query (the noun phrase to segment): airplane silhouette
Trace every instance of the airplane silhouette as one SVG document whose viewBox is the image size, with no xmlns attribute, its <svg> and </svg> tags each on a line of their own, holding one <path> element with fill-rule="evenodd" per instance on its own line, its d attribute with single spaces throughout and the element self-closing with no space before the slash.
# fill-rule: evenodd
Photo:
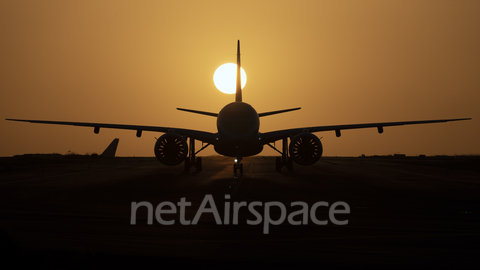
<svg viewBox="0 0 480 270">
<path fill-rule="evenodd" d="M 234 164 L 234 174 L 243 174 L 242 158 L 259 154 L 267 144 L 282 155 L 276 158 L 276 170 L 280 171 L 283 166 L 287 167 L 288 171 L 293 171 L 293 161 L 302 165 L 311 165 L 319 160 L 323 152 L 323 148 L 319 138 L 312 133 L 326 131 L 334 131 L 337 137 L 341 137 L 341 130 L 368 128 L 377 128 L 379 133 L 383 133 L 384 127 L 405 125 L 435 123 L 466 120 L 472 119 L 469 118 L 415 121 L 393 122 L 322 126 L 294 128 L 263 133 L 259 132 L 259 118 L 266 116 L 293 111 L 301 108 L 296 108 L 259 113 L 250 105 L 242 101 L 240 49 L 240 41 L 237 41 L 237 72 L 235 101 L 226 105 L 219 113 L 215 113 L 181 108 L 176 109 L 183 111 L 216 117 L 217 121 L 217 133 L 213 133 L 195 130 L 166 127 L 75 122 L 11 119 L 5 120 L 49 124 L 94 127 L 94 133 L 98 134 L 101 128 L 136 130 L 136 136 L 141 137 L 143 131 L 149 131 L 165 133 L 155 143 L 154 152 L 157 159 L 164 164 L 173 166 L 184 162 L 186 171 L 190 170 L 190 166 L 195 166 L 197 171 L 202 171 L 202 159 L 196 155 L 210 145 L 213 145 L 216 152 L 222 155 L 236 158 Z M 195 152 L 195 139 L 207 144 Z M 282 147 L 281 151 L 271 144 L 282 139 Z"/>
</svg>

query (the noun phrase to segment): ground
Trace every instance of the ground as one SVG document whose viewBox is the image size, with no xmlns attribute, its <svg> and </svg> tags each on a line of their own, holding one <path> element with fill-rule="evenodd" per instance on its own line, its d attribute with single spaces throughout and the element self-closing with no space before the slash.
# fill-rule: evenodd
<svg viewBox="0 0 480 270">
<path fill-rule="evenodd" d="M 114 158 L 50 155 L 34 155 L 1 159 L 0 186 L 1 253 L 4 261 L 40 268 L 144 268 L 208 266 L 212 267 L 236 269 L 273 267 L 332 268 L 386 267 L 391 268 L 429 268 L 476 267 L 479 262 L 480 246 L 480 159 L 476 157 L 324 157 L 312 166 L 294 165 L 294 172 L 275 172 L 275 157 L 256 156 L 244 159 L 245 176 L 233 177 L 233 159 L 219 156 L 203 157 L 203 172 L 183 172 L 183 165 L 169 167 L 161 164 L 154 158 Z M 174 225 L 161 225 L 154 216 L 151 225 L 147 223 L 148 212 L 146 207 L 139 208 L 136 214 L 136 225 L 131 224 L 132 202 L 149 202 L 154 207 L 163 202 L 179 203 L 182 197 L 192 204 L 186 210 L 185 219 L 192 221 L 206 195 L 212 195 L 222 221 L 225 215 L 225 202 L 247 202 L 280 202 L 286 206 L 287 215 L 299 209 L 289 205 L 293 202 L 305 202 L 310 207 L 321 200 L 331 204 L 342 201 L 349 205 L 350 213 L 335 215 L 340 220 L 349 220 L 347 225 L 335 225 L 329 217 L 328 207 L 318 207 L 316 217 L 320 220 L 329 220 L 327 225 L 315 225 L 310 218 L 305 225 L 291 225 L 286 218 L 280 225 L 269 225 L 267 234 L 264 223 L 249 226 L 246 220 L 254 220 L 256 216 L 245 207 L 238 210 L 238 225 L 232 225 L 233 210 L 230 211 L 230 225 L 218 225 L 212 213 L 202 213 L 197 225 L 181 225 L 179 214 L 164 214 L 165 220 L 176 220 Z M 280 219 L 281 210 L 277 207 L 271 207 L 271 220 Z M 264 206 L 256 208 L 265 220 Z"/>
</svg>

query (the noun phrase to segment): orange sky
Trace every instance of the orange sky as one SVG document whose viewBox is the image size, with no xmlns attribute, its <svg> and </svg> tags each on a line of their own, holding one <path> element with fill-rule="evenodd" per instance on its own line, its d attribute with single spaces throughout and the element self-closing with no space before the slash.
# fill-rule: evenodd
<svg viewBox="0 0 480 270">
<path fill-rule="evenodd" d="M 9 122 L 2 119 L 13 118 L 168 126 L 216 132 L 216 118 L 177 111 L 176 107 L 216 112 L 235 98 L 217 91 L 212 80 L 215 69 L 222 64 L 235 61 L 237 38 L 242 41 L 242 64 L 249 78 L 242 98 L 261 112 L 302 106 L 300 111 L 261 118 L 260 132 L 307 126 L 472 117 L 472 121 L 388 128 L 380 135 L 373 129 L 343 131 L 341 138 L 336 138 L 334 132 L 316 133 L 322 140 L 325 156 L 348 156 L 403 153 L 408 155 L 467 154 L 480 154 L 479 130 L 480 108 L 480 1 L 443 0 L 419 1 L 90 1 L 13 1 L 1 0 L 0 5 L 0 157 L 29 153 L 99 153 L 115 138 L 120 138 L 117 156 L 153 156 L 154 138 L 162 135 L 146 131 L 141 138 L 135 137 L 135 131 L 102 129 L 97 136 L 91 128 Z M 269 148 L 261 154 L 275 154 Z M 215 154 L 212 147 L 204 154 Z"/>
</svg>

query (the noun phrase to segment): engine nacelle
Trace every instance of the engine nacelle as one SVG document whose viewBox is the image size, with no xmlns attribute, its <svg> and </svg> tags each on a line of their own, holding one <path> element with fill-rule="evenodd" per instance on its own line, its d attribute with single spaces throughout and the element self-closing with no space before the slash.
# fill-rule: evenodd
<svg viewBox="0 0 480 270">
<path fill-rule="evenodd" d="M 309 165 L 313 164 L 319 160 L 323 152 L 323 148 L 319 138 L 313 134 L 304 132 L 297 135 L 291 140 L 289 147 L 289 152 L 292 159 L 297 163 L 301 165 Z"/>
<path fill-rule="evenodd" d="M 178 134 L 173 132 L 167 133 L 161 136 L 157 141 L 154 149 L 156 158 L 163 164 L 172 166 L 177 165 L 184 161 L 188 153 L 188 146 L 185 138 Z"/>
</svg>

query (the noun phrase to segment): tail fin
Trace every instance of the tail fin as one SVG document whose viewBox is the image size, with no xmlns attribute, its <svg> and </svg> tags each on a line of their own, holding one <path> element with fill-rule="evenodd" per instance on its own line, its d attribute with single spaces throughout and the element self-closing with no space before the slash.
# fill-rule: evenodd
<svg viewBox="0 0 480 270">
<path fill-rule="evenodd" d="M 120 139 L 116 138 L 111 143 L 104 151 L 100 156 L 107 157 L 114 157 L 116 152 L 119 140 Z"/>
<path fill-rule="evenodd" d="M 237 48 L 237 67 L 236 86 L 236 92 L 235 101 L 238 102 L 242 102 L 242 97 L 241 78 L 241 70 L 240 51 L 240 42 L 238 39 Z"/>
</svg>

